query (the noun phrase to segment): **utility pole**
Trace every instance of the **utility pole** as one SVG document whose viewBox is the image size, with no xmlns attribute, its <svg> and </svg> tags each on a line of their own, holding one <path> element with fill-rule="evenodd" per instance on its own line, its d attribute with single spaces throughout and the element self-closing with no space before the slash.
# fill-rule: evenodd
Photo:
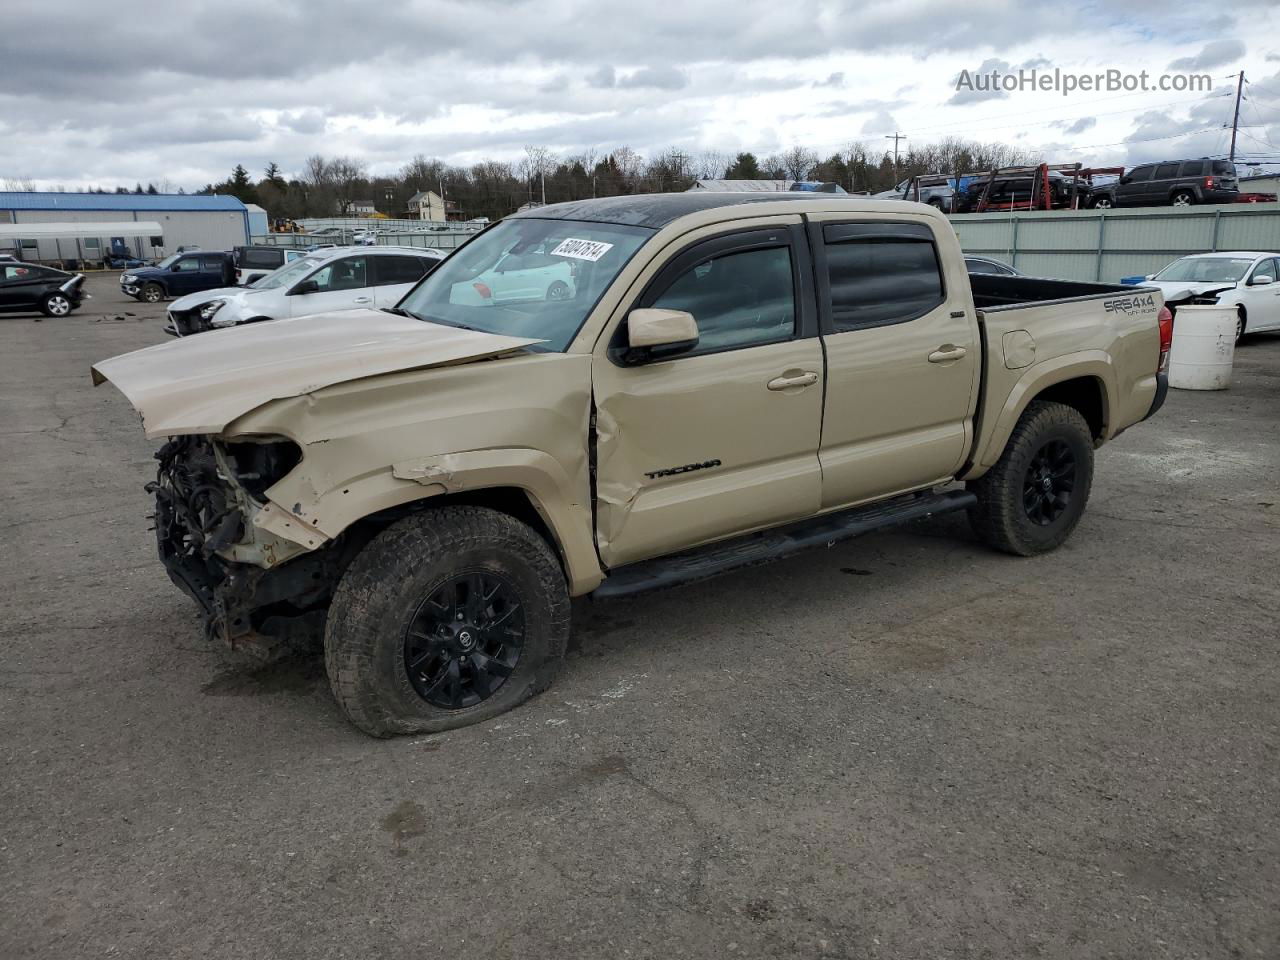
<svg viewBox="0 0 1280 960">
<path fill-rule="evenodd" d="M 544 207 L 546 204 L 545 181 L 545 170 L 540 172 L 541 184 L 541 203 Z"/>
<path fill-rule="evenodd" d="M 1244 72 L 1242 69 L 1238 75 L 1237 91 L 1236 95 L 1231 138 L 1229 160 L 1233 163 L 1235 158 L 1238 123 L 1243 84 L 1244 80 Z"/>
<path fill-rule="evenodd" d="M 891 136 L 886 136 L 885 139 L 892 139 L 894 142 L 894 158 L 893 162 L 894 170 L 894 183 L 897 184 L 899 156 L 899 141 L 903 139 L 907 139 L 906 135 L 896 132 Z"/>
</svg>

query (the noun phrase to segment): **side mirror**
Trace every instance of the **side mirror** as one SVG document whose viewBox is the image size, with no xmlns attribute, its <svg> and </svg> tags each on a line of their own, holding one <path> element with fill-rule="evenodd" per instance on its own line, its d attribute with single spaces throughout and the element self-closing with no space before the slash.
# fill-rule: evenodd
<svg viewBox="0 0 1280 960">
<path fill-rule="evenodd" d="M 1255 277 L 1250 281 L 1250 285 L 1265 285 L 1273 283 L 1273 277 L 1265 275 Z"/>
<path fill-rule="evenodd" d="M 1127 184 L 1131 182 L 1131 178 L 1127 176 L 1123 176 L 1117 181 L 1121 184 Z"/>
<path fill-rule="evenodd" d="M 1149 274 L 1145 276 L 1146 281 L 1147 280 L 1152 280 L 1155 278 L 1156 274 Z"/>
<path fill-rule="evenodd" d="M 304 280 L 289 291 L 289 295 L 303 295 L 318 292 L 319 288 L 317 282 L 313 280 Z"/>
<path fill-rule="evenodd" d="M 174 263 L 169 268 L 170 272 L 178 272 L 180 268 L 180 263 Z"/>
<path fill-rule="evenodd" d="M 627 318 L 628 348 L 624 362 L 636 363 L 673 356 L 686 352 L 698 346 L 699 334 L 695 318 L 689 312 L 655 308 L 643 308 L 630 311 Z"/>
</svg>

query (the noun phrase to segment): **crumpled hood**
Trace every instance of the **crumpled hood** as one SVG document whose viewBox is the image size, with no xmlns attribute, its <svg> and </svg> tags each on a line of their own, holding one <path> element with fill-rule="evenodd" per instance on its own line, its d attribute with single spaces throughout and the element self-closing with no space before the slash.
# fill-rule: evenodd
<svg viewBox="0 0 1280 960">
<path fill-rule="evenodd" d="M 1187 281 L 1144 281 L 1138 286 L 1158 288 L 1164 295 L 1165 302 L 1180 300 L 1190 296 L 1196 296 L 1236 289 L 1237 283 L 1230 281 L 1201 281 L 1197 282 Z"/>
<path fill-rule="evenodd" d="M 148 438 L 192 434 L 219 433 L 230 422 L 272 400 L 303 395 L 338 383 L 394 372 L 466 362 L 501 355 L 540 342 L 429 323 L 374 310 L 363 309 L 312 315 L 215 331 L 154 346 L 101 361 L 91 368 L 95 385 L 110 380 L 140 413 Z"/>
<path fill-rule="evenodd" d="M 171 302 L 168 310 L 179 311 L 186 311 L 203 305 L 215 299 L 237 300 L 250 291 L 248 287 L 234 286 L 201 291 L 183 296 Z"/>
</svg>

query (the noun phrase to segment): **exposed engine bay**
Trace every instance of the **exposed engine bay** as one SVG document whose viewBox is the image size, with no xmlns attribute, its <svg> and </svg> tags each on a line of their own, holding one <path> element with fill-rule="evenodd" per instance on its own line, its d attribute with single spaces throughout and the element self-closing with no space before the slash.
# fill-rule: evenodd
<svg viewBox="0 0 1280 960">
<path fill-rule="evenodd" d="M 305 555 L 275 570 L 226 558 L 230 548 L 252 537 L 252 512 L 263 505 L 265 491 L 300 461 L 298 446 L 287 440 L 225 443 L 203 435 L 173 437 L 156 453 L 158 478 L 145 488 L 156 497 L 155 528 L 160 557 L 172 581 L 198 603 L 208 637 L 222 639 L 234 647 L 249 644 L 270 647 L 312 635 L 323 623 L 323 611 L 340 570 L 341 550 L 328 549 Z"/>
</svg>

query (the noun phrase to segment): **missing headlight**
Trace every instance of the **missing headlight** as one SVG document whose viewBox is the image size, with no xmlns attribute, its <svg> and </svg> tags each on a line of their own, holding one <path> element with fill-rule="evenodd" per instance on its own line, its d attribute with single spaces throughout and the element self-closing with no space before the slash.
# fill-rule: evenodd
<svg viewBox="0 0 1280 960">
<path fill-rule="evenodd" d="M 293 441 L 282 439 L 264 439 L 260 441 L 243 440 L 222 443 L 229 465 L 235 473 L 237 481 L 246 492 L 255 499 L 261 501 L 265 500 L 265 491 L 287 475 L 301 461 L 301 450 Z"/>
</svg>

